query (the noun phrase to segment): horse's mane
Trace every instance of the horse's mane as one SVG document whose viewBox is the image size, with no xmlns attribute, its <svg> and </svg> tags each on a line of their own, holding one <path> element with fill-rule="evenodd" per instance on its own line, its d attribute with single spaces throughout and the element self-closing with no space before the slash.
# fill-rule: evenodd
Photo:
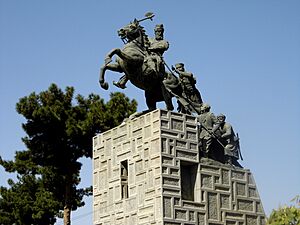
<svg viewBox="0 0 300 225">
<path fill-rule="evenodd" d="M 147 34 L 146 33 L 146 32 L 143 26 L 139 25 L 139 28 L 141 32 L 143 44 L 146 49 L 148 49 L 149 45 L 150 47 L 150 42 Z"/>
</svg>

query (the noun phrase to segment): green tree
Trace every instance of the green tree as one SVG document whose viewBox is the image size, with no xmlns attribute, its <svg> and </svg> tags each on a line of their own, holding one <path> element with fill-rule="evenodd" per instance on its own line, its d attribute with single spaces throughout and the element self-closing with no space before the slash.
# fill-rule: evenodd
<svg viewBox="0 0 300 225">
<path fill-rule="evenodd" d="M 48 191 L 43 187 L 42 180 L 35 177 L 31 175 L 25 175 L 18 178 L 19 182 L 15 183 L 11 180 L 8 181 L 10 188 L 0 187 L 1 196 L 0 205 L 0 225 L 25 224 L 38 224 L 43 225 L 50 224 L 54 224 L 56 215 L 58 210 L 59 210 L 60 202 L 55 199 L 52 192 Z"/>
<path fill-rule="evenodd" d="M 63 210 L 64 220 L 64 225 L 69 225 L 71 210 L 75 210 L 79 207 L 84 205 L 83 196 L 91 193 L 91 189 L 78 189 L 77 187 L 80 181 L 79 173 L 82 165 L 78 160 L 82 157 L 92 157 L 92 137 L 96 134 L 107 130 L 118 125 L 127 117 L 136 111 L 137 104 L 135 100 L 129 100 L 123 93 L 111 93 L 110 100 L 106 103 L 97 95 L 91 94 L 86 98 L 78 94 L 74 101 L 74 88 L 68 86 L 64 92 L 53 83 L 49 89 L 38 94 L 34 93 L 20 99 L 16 106 L 17 112 L 25 117 L 26 122 L 22 124 L 23 128 L 27 135 L 22 139 L 28 149 L 21 152 L 17 152 L 14 161 L 5 161 L 0 158 L 0 164 L 9 172 L 17 172 L 19 175 L 17 184 L 9 180 L 10 188 L 1 187 L 0 198 L 0 205 L 6 206 L 7 211 L 0 211 L 0 215 L 6 218 L 10 216 L 15 218 L 15 223 L 24 225 L 29 224 L 53 224 L 53 215 L 57 214 L 58 210 Z M 23 208 L 28 209 L 28 214 L 24 215 L 16 210 L 20 201 Z M 25 198 L 21 201 L 18 197 L 24 191 L 29 198 Z M 47 207 L 48 211 L 41 208 L 44 203 Z M 32 219 L 25 219 L 25 216 L 32 215 Z M 41 219 L 45 217 L 46 219 L 37 222 L 37 219 Z M 14 204 L 14 207 L 9 208 L 9 204 Z M 49 202 L 45 202 L 48 198 Z"/>
<path fill-rule="evenodd" d="M 296 196 L 292 201 L 296 201 L 296 205 L 295 205 L 280 207 L 276 210 L 273 210 L 268 220 L 267 224 L 270 225 L 300 225 L 300 196 Z"/>
</svg>

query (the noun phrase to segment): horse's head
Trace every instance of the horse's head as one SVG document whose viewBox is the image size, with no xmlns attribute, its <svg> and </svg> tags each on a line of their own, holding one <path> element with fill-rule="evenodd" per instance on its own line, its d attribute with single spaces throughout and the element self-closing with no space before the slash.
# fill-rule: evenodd
<svg viewBox="0 0 300 225">
<path fill-rule="evenodd" d="M 134 21 L 129 24 L 118 30 L 118 34 L 122 40 L 128 39 L 126 40 L 131 41 L 141 36 L 141 32 L 143 28 L 139 25 L 139 22 L 135 19 Z"/>
</svg>

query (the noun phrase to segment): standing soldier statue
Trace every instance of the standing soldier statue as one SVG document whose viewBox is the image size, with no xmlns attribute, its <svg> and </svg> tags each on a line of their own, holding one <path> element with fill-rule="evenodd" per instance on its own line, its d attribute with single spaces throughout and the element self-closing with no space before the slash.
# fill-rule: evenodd
<svg viewBox="0 0 300 225">
<path fill-rule="evenodd" d="M 178 74 L 179 76 L 179 80 L 181 84 L 182 90 L 182 97 L 186 99 L 192 106 L 192 107 L 197 110 L 194 111 L 200 112 L 201 110 L 200 108 L 203 101 L 202 100 L 201 95 L 197 88 L 196 87 L 196 80 L 192 73 L 190 72 L 185 71 L 184 64 L 182 63 L 178 63 L 176 64 L 175 65 L 175 69 L 172 65 L 172 70 Z M 178 111 L 184 113 L 188 113 L 181 104 L 179 104 L 178 109 Z"/>
<path fill-rule="evenodd" d="M 226 116 L 222 114 L 221 114 L 217 116 L 217 122 L 215 126 L 213 127 L 212 131 L 213 133 L 223 145 L 224 149 L 224 153 L 225 163 L 231 165 L 235 165 L 241 167 L 239 163 L 236 161 L 239 159 L 240 153 L 239 139 L 235 134 L 232 127 L 229 123 L 225 122 L 226 118 Z"/>
<path fill-rule="evenodd" d="M 203 103 L 201 107 L 201 113 L 198 117 L 199 127 L 199 140 L 201 147 L 203 155 L 205 158 L 208 157 L 208 156 L 211 151 L 211 146 L 213 139 L 212 134 L 212 130 L 214 125 L 217 121 L 216 117 L 215 116 L 211 111 L 210 113 L 210 105 L 206 103 Z"/>
</svg>

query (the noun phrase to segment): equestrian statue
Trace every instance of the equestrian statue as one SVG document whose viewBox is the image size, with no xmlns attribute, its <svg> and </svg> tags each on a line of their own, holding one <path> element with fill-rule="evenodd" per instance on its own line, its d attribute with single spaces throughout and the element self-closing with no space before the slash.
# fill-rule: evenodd
<svg viewBox="0 0 300 225">
<path fill-rule="evenodd" d="M 114 82 L 114 85 L 120 88 L 126 88 L 126 83 L 128 80 L 137 87 L 145 91 L 145 97 L 147 106 L 149 111 L 156 109 L 156 103 L 161 101 L 165 102 L 167 110 L 173 110 L 172 97 L 176 97 L 181 106 L 186 108 L 185 112 L 192 113 L 192 112 L 199 113 L 199 111 L 193 107 L 190 106 L 191 104 L 190 100 L 185 97 L 184 98 L 182 86 L 178 77 L 169 69 L 169 72 L 165 72 L 165 66 L 169 68 L 162 57 L 163 52 L 167 50 L 169 46 L 168 42 L 163 39 L 163 33 L 164 29 L 162 24 L 156 25 L 154 39 L 149 38 L 144 29 L 139 23 L 145 20 L 153 20 L 154 14 L 152 13 L 147 13 L 143 19 L 138 20 L 136 19 L 132 22 L 118 30 L 118 35 L 124 43 L 123 49 L 116 48 L 112 49 L 106 56 L 104 64 L 101 68 L 99 81 L 100 85 L 103 89 L 107 90 L 109 86 L 105 79 L 105 74 L 106 70 L 122 73 L 125 73 L 118 82 Z M 116 60 L 112 63 L 112 57 L 116 54 Z"/>
</svg>

